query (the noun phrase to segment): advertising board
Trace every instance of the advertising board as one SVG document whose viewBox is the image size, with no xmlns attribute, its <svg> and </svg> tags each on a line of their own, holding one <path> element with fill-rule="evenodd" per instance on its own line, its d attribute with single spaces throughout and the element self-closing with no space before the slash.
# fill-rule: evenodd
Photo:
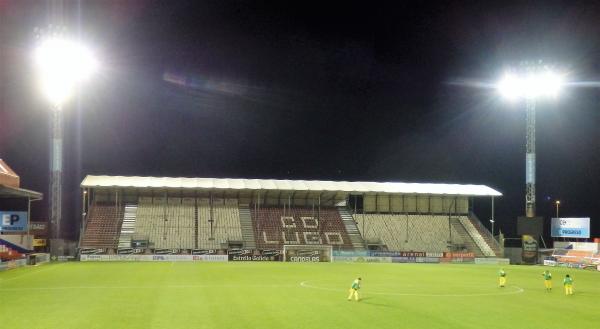
<svg viewBox="0 0 600 329">
<path fill-rule="evenodd" d="M 536 264 L 538 256 L 538 244 L 537 239 L 532 236 L 528 235 L 522 235 L 522 263 L 527 264 Z"/>
<path fill-rule="evenodd" d="M 28 227 L 28 213 L 21 211 L 0 211 L 0 232 L 26 232 Z"/>
<path fill-rule="evenodd" d="M 262 250 L 240 249 L 233 249 L 228 251 L 228 260 L 231 261 L 281 261 L 282 257 L 280 250 Z"/>
<path fill-rule="evenodd" d="M 475 258 L 475 264 L 488 265 L 508 265 L 511 261 L 507 258 Z"/>
<path fill-rule="evenodd" d="M 31 221 L 29 225 L 30 234 L 32 234 L 38 236 L 46 237 L 48 234 L 48 226 L 46 222 L 35 222 Z"/>
<path fill-rule="evenodd" d="M 590 220 L 589 216 L 584 218 L 551 218 L 551 237 L 577 238 L 590 238 Z"/>
<path fill-rule="evenodd" d="M 32 242 L 32 246 L 35 247 L 42 247 L 46 246 L 46 239 L 33 239 Z"/>
<path fill-rule="evenodd" d="M 402 257 L 392 257 L 392 262 L 395 263 L 440 263 L 440 258 L 438 257 L 404 257 L 400 256 Z"/>
<path fill-rule="evenodd" d="M 333 259 L 334 262 L 344 262 L 367 263 L 391 263 L 392 261 L 392 257 L 384 257 L 362 256 L 334 256 Z"/>
<path fill-rule="evenodd" d="M 85 254 L 80 255 L 80 261 L 152 261 L 182 262 L 193 262 L 197 261 L 208 262 L 227 262 L 227 255 L 168 255 L 170 254 L 162 255 L 149 255 L 127 254 L 107 255 Z"/>
<path fill-rule="evenodd" d="M 379 257 L 427 257 L 426 252 L 412 251 L 370 251 L 368 256 Z"/>
</svg>

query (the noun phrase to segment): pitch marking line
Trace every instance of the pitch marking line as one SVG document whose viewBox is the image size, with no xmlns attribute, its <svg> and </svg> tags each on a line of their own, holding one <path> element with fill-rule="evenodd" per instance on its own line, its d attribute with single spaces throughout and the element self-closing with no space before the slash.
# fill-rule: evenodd
<svg viewBox="0 0 600 329">
<path fill-rule="evenodd" d="M 367 295 L 378 295 L 401 296 L 431 297 L 465 297 L 488 296 L 509 295 L 523 293 L 524 289 L 520 287 L 512 285 L 514 286 L 509 286 L 517 289 L 503 292 L 491 293 L 483 293 L 461 294 L 434 294 L 412 293 L 405 293 L 383 292 L 368 292 Z M 309 284 L 310 280 L 300 282 L 300 286 L 306 288 L 322 290 L 330 291 L 347 293 L 347 290 L 332 288 L 315 286 Z"/>
<path fill-rule="evenodd" d="M 136 286 L 66 286 L 44 287 L 30 287 L 8 288 L 0 288 L 0 291 L 42 291 L 83 289 L 148 289 L 169 288 L 178 289 L 201 288 L 237 288 L 244 287 L 267 288 L 292 288 L 298 286 L 289 284 L 285 285 L 258 285 L 236 284 L 214 285 L 210 284 L 198 285 L 164 285 L 156 284 L 158 285 Z"/>
</svg>

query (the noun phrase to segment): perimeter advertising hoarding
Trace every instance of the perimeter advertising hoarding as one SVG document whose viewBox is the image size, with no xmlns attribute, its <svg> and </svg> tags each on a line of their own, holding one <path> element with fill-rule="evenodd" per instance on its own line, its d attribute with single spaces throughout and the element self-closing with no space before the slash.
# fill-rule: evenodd
<svg viewBox="0 0 600 329">
<path fill-rule="evenodd" d="M 367 263 L 391 263 L 392 261 L 392 257 L 374 256 L 334 256 L 333 259 L 334 262 L 346 262 Z"/>
<path fill-rule="evenodd" d="M 26 232 L 28 227 L 28 213 L 21 211 L 0 211 L 0 232 Z"/>
<path fill-rule="evenodd" d="M 551 237 L 577 238 L 590 238 L 590 217 L 584 218 L 551 218 Z"/>
<path fill-rule="evenodd" d="M 281 261 L 282 257 L 280 250 L 262 250 L 240 249 L 233 249 L 228 251 L 228 260 L 231 261 Z"/>
<path fill-rule="evenodd" d="M 170 262 L 189 261 L 216 262 L 228 262 L 227 255 L 152 255 L 138 255 L 134 254 L 124 255 L 105 255 L 83 254 L 79 256 L 81 261 L 166 261 Z"/>
<path fill-rule="evenodd" d="M 286 250 L 285 260 L 289 262 L 330 262 L 330 256 L 326 255 L 324 250 L 292 250 Z"/>
<path fill-rule="evenodd" d="M 144 254 L 145 250 L 145 249 L 127 248 L 118 248 L 117 250 L 117 254 Z"/>
<path fill-rule="evenodd" d="M 102 254 L 106 253 L 106 250 L 102 248 L 82 248 L 78 251 L 81 255 L 88 254 Z"/>
<path fill-rule="evenodd" d="M 377 257 L 427 257 L 427 252 L 412 251 L 370 251 L 368 256 Z"/>
<path fill-rule="evenodd" d="M 194 249 L 190 252 L 194 255 L 210 255 L 223 254 L 227 254 L 227 250 L 211 249 Z"/>
<path fill-rule="evenodd" d="M 509 265 L 511 261 L 507 258 L 475 258 L 475 264 L 492 265 Z"/>
<path fill-rule="evenodd" d="M 440 263 L 440 258 L 438 257 L 412 257 L 414 256 L 407 257 L 403 256 L 399 256 L 397 257 L 391 257 L 392 264 L 393 263 Z"/>
</svg>

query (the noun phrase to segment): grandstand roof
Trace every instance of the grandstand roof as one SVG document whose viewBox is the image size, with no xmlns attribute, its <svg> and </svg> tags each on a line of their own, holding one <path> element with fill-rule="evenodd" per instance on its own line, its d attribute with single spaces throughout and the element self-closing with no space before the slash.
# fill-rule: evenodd
<svg viewBox="0 0 600 329">
<path fill-rule="evenodd" d="M 501 196 L 501 193 L 485 185 L 417 183 L 387 182 L 362 182 L 298 180 L 252 179 L 203 178 L 142 177 L 134 176 L 103 176 L 87 175 L 81 184 L 82 188 L 155 188 L 178 189 L 207 190 L 269 190 L 292 191 L 312 191 L 335 192 L 362 193 L 414 194 L 443 195 L 484 196 Z"/>
<path fill-rule="evenodd" d="M 0 184 L 0 198 L 25 198 L 29 197 L 35 201 L 43 199 L 43 194 L 41 193 L 25 189 L 8 186 Z"/>
</svg>

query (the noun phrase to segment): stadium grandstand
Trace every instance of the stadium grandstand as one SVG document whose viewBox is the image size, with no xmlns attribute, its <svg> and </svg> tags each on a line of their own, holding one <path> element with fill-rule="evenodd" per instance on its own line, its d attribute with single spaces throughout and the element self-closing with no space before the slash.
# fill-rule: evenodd
<svg viewBox="0 0 600 329">
<path fill-rule="evenodd" d="M 478 257 L 496 257 L 500 255 L 500 247 L 471 210 L 475 198 L 502 196 L 497 190 L 481 185 L 349 182 L 286 180 L 144 177 L 101 176 L 89 175 L 81 182 L 84 210 L 79 244 L 82 251 L 88 253 L 178 253 L 187 254 L 209 249 L 222 250 L 239 248 L 257 250 L 279 250 L 288 245 L 328 245 L 337 250 L 360 251 L 366 250 L 438 252 L 452 251 L 473 253 Z"/>
<path fill-rule="evenodd" d="M 28 254 L 33 252 L 38 247 L 45 247 L 46 243 L 45 236 L 38 236 L 37 231 L 32 229 L 30 218 L 30 210 L 32 202 L 42 200 L 43 196 L 41 193 L 22 188 L 20 185 L 21 181 L 19 175 L 16 174 L 6 162 L 0 159 L 0 265 L 4 262 L 12 262 L 23 259 Z"/>
</svg>

